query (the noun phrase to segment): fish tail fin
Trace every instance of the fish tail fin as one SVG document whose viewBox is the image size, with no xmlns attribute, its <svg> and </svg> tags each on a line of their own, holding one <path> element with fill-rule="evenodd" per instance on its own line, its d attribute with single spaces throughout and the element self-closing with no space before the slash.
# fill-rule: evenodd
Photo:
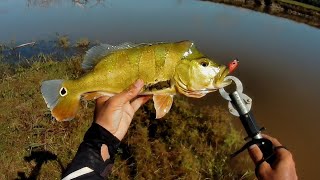
<svg viewBox="0 0 320 180">
<path fill-rule="evenodd" d="M 57 121 L 66 121 L 70 120 L 74 118 L 79 108 L 80 100 L 80 95 L 69 93 L 68 87 L 66 87 L 66 83 L 63 83 L 66 81 L 58 79 L 60 80 L 50 80 L 42 82 L 41 89 L 42 94 L 47 106 L 51 111 L 53 118 L 54 116 Z"/>
</svg>

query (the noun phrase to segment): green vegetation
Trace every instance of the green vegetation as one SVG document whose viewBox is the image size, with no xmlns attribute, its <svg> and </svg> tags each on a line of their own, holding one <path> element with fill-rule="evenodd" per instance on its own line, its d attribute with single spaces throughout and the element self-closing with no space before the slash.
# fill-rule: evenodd
<svg viewBox="0 0 320 180">
<path fill-rule="evenodd" d="M 245 164 L 249 163 L 247 155 L 230 160 L 228 156 L 243 144 L 242 136 L 232 126 L 233 117 L 227 112 L 226 108 L 216 107 L 206 107 L 199 109 L 187 102 L 184 97 L 176 98 L 170 113 L 160 120 L 154 120 L 155 113 L 152 102 L 148 103 L 138 111 L 117 156 L 111 179 L 203 179 L 207 178 L 214 179 L 243 179 L 252 178 L 253 174 Z M 68 122 L 57 122 L 53 120 L 40 93 L 40 85 L 43 80 L 54 79 L 70 79 L 79 77 L 82 73 L 80 66 L 82 56 L 68 58 L 61 62 L 57 62 L 49 56 L 42 55 L 31 60 L 32 64 L 21 64 L 17 66 L 10 65 L 0 62 L 0 151 L 0 160 L 1 164 L 0 171 L 0 179 L 12 179 L 39 175 L 37 179 L 59 179 L 62 170 L 71 160 L 75 154 L 84 134 L 92 122 L 94 102 L 82 102 L 82 106 L 76 118 Z M 42 165 L 39 169 L 39 157 L 42 157 Z M 33 156 L 38 158 L 32 160 Z"/>
<path fill-rule="evenodd" d="M 320 12 L 320 5 L 320 1 L 318 1 L 319 4 L 318 5 L 319 7 L 318 7 L 308 4 L 296 1 L 290 0 L 278 0 L 276 1 L 286 3 L 288 4 L 297 6 L 302 7 L 306 9 L 312 10 Z"/>
<path fill-rule="evenodd" d="M 230 5 L 249 9 L 270 14 L 273 15 L 290 19 L 299 22 L 307 24 L 315 27 L 320 28 L 320 0 L 273 0 L 275 1 L 269 0 L 245 0 L 247 1 L 239 0 L 204 0 L 209 1 L 226 4 Z"/>
<path fill-rule="evenodd" d="M 315 6 L 320 7 L 320 0 L 294 0 L 300 2 L 307 4 L 309 4 Z"/>
<path fill-rule="evenodd" d="M 69 48 L 70 44 L 69 38 L 66 36 L 59 36 L 58 39 L 57 44 L 58 42 L 59 47 L 67 49 L 65 48 Z"/>
<path fill-rule="evenodd" d="M 86 38 L 83 38 L 79 39 L 76 43 L 76 47 L 81 48 L 88 48 L 90 44 L 90 41 Z"/>
</svg>

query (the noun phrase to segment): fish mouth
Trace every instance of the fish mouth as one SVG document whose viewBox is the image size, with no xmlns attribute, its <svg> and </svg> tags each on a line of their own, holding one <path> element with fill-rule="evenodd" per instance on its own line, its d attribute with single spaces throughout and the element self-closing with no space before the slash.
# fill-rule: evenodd
<svg viewBox="0 0 320 180">
<path fill-rule="evenodd" d="M 227 66 L 222 66 L 219 72 L 216 77 L 216 82 L 215 80 L 214 87 L 216 87 L 218 89 L 222 88 L 231 84 L 232 82 L 232 81 L 228 79 L 229 80 L 225 80 L 225 79 L 229 73 L 230 73 L 229 68 L 225 67 Z"/>
<path fill-rule="evenodd" d="M 229 79 L 225 79 L 229 74 L 229 70 L 226 66 L 222 66 L 219 72 L 215 77 L 213 84 L 213 87 L 211 88 L 207 88 L 199 91 L 206 92 L 213 92 L 219 89 L 227 86 L 231 84 L 232 82 L 233 81 Z"/>
<path fill-rule="evenodd" d="M 190 97 L 196 97 L 198 98 L 203 96 L 208 93 L 216 91 L 219 89 L 229 85 L 233 82 L 229 79 L 225 79 L 229 74 L 230 73 L 229 68 L 228 69 L 225 65 L 221 65 L 220 68 L 219 72 L 216 75 L 213 80 L 211 87 L 197 90 L 189 90 L 185 84 L 181 80 L 176 82 L 178 83 L 176 84 L 179 90 L 180 90 L 185 94 Z"/>
</svg>

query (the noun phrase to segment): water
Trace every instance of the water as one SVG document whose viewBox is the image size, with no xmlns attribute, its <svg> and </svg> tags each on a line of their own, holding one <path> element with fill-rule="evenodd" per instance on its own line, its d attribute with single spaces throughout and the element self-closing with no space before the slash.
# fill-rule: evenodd
<svg viewBox="0 0 320 180">
<path fill-rule="evenodd" d="M 294 153 L 299 176 L 305 179 L 315 179 L 318 167 L 313 164 L 320 160 L 317 150 L 320 146 L 317 133 L 320 129 L 320 118 L 318 110 L 320 83 L 320 74 L 318 66 L 320 65 L 320 33 L 319 29 L 285 19 L 244 9 L 207 2 L 174 0 L 139 0 L 133 1 L 127 0 L 89 1 L 85 4 L 81 4 L 70 1 L 54 0 L 50 1 L 32 0 L 27 1 L 9 0 L 1 0 L 0 5 L 0 42 L 7 42 L 14 41 L 23 43 L 33 41 L 56 39 L 56 33 L 67 35 L 73 39 L 84 37 L 94 40 L 115 44 L 127 41 L 139 43 L 144 42 L 193 40 L 202 51 L 210 57 L 215 57 L 220 63 L 226 63 L 236 57 L 240 60 L 240 66 L 235 75 L 243 81 L 246 93 L 253 98 L 253 109 L 256 119 L 268 129 L 268 133 L 276 137 Z M 211 105 L 218 104 L 226 104 L 216 92 L 194 103 Z"/>
</svg>

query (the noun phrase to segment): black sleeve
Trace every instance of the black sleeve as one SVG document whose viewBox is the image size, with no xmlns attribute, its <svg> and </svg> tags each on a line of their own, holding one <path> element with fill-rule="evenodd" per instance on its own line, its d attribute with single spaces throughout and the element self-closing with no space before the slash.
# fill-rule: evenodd
<svg viewBox="0 0 320 180">
<path fill-rule="evenodd" d="M 99 125 L 95 123 L 93 123 L 86 133 L 83 141 L 80 145 L 76 154 L 74 158 L 65 171 L 62 176 L 63 180 L 74 179 L 104 179 L 111 171 L 112 166 L 114 161 L 115 155 L 120 144 L 120 140 L 114 136 L 108 131 Z M 104 161 L 101 156 L 101 147 L 103 143 L 108 146 L 109 154 L 111 158 Z"/>
</svg>

